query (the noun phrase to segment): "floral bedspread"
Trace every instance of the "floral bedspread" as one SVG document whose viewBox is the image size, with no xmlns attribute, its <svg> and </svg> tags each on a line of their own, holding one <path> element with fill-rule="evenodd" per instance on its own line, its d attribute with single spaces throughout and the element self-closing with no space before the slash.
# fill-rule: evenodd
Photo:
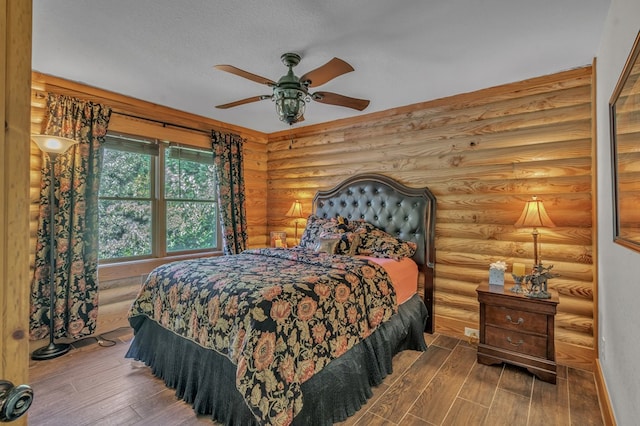
<svg viewBox="0 0 640 426">
<path fill-rule="evenodd" d="M 238 255 L 182 261 L 161 266 L 151 273 L 132 306 L 129 317 L 144 315 L 176 333 L 228 357 L 237 367 L 236 386 L 259 421 L 264 424 L 289 425 L 302 407 L 301 384 L 370 334 L 378 325 L 387 320 L 396 312 L 395 292 L 384 269 L 375 263 L 354 257 L 330 255 L 302 249 L 255 249 Z"/>
</svg>

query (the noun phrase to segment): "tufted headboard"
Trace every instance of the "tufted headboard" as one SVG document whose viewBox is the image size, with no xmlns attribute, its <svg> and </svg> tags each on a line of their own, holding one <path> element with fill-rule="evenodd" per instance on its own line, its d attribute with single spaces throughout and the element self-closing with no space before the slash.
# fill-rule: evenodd
<svg viewBox="0 0 640 426">
<path fill-rule="evenodd" d="M 410 188 L 386 176 L 377 174 L 361 174 L 350 177 L 332 189 L 324 191 L 318 191 L 314 198 L 314 214 L 319 217 L 327 218 L 341 216 L 353 220 L 364 220 L 392 235 L 406 241 L 413 241 L 418 245 L 413 259 L 418 265 L 424 276 L 424 300 L 429 312 L 427 331 L 433 333 L 433 285 L 435 262 L 435 218 L 436 200 L 428 188 Z"/>
</svg>

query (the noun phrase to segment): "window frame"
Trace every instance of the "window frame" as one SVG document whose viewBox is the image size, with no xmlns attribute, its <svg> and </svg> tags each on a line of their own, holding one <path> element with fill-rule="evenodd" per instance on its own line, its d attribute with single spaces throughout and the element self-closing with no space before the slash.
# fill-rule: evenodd
<svg viewBox="0 0 640 426">
<path fill-rule="evenodd" d="M 169 143 L 160 148 L 159 163 L 158 167 L 163 166 L 163 172 L 159 176 L 159 187 L 157 188 L 158 198 L 162 206 L 159 210 L 158 219 L 158 231 L 159 245 L 164 251 L 161 257 L 167 257 L 171 256 L 214 251 L 222 251 L 222 231 L 219 218 L 218 188 L 214 185 L 214 190 L 213 199 L 209 201 L 202 199 L 190 199 L 168 198 L 166 196 L 165 174 L 168 155 L 168 151 L 173 148 L 198 151 L 203 153 L 208 152 L 213 156 L 212 150 L 207 150 L 197 147 L 187 146 L 183 144 Z M 173 201 L 184 202 L 188 201 L 197 202 L 209 202 L 213 203 L 215 210 L 215 217 L 216 247 L 212 248 L 179 250 L 175 251 L 169 251 L 167 243 L 167 221 L 168 203 Z M 211 164 L 213 164 L 213 158 L 211 158 Z M 192 160 L 186 161 L 198 162 Z"/>
<path fill-rule="evenodd" d="M 150 172 L 151 210 L 151 253 L 146 255 L 105 259 L 98 259 L 100 271 L 108 272 L 113 267 L 124 265 L 134 266 L 138 265 L 142 274 L 147 273 L 155 267 L 169 261 L 218 255 L 222 252 L 222 242 L 223 236 L 219 219 L 219 206 L 217 194 L 218 188 L 214 187 L 214 197 L 211 201 L 215 209 L 215 222 L 216 246 L 202 249 L 191 249 L 169 252 L 167 248 L 167 228 L 166 224 L 167 212 L 167 199 L 165 195 L 165 161 L 167 157 L 167 152 L 172 148 L 182 148 L 195 150 L 203 152 L 211 152 L 211 149 L 207 149 L 202 146 L 171 142 L 166 140 L 160 141 L 139 136 L 127 135 L 119 133 L 107 133 L 106 140 L 120 139 L 132 144 L 147 144 L 156 147 L 157 153 L 152 155 Z M 107 199 L 122 200 L 139 200 L 135 198 L 99 197 L 99 200 Z M 143 154 L 145 150 L 151 152 L 155 150 L 142 148 L 139 152 Z M 115 143 L 110 148 L 107 143 L 105 148 L 117 149 Z M 128 273 L 122 276 L 129 276 L 132 274 Z M 130 150 L 137 153 L 137 150 Z M 139 199 L 146 202 L 146 199 Z"/>
</svg>

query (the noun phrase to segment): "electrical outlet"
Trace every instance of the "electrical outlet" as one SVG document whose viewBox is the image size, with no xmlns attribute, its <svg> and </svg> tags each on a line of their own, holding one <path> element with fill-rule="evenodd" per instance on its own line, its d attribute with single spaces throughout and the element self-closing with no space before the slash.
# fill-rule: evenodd
<svg viewBox="0 0 640 426">
<path fill-rule="evenodd" d="M 479 330 L 467 327 L 465 327 L 464 334 L 466 337 L 475 338 L 479 338 Z"/>
<path fill-rule="evenodd" d="M 465 327 L 464 333 L 465 335 L 468 339 L 468 343 L 474 346 L 478 344 L 479 340 L 479 330 L 467 327 Z"/>
</svg>

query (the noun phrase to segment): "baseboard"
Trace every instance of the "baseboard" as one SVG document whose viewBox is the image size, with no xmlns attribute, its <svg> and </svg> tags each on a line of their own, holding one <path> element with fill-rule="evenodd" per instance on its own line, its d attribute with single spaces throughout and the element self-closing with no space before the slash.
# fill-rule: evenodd
<svg viewBox="0 0 640 426">
<path fill-rule="evenodd" d="M 559 341 L 556 339 L 555 343 L 556 361 L 559 365 L 564 365 L 570 367 L 588 371 L 593 371 L 594 367 L 595 351 L 591 348 Z M 435 318 L 435 332 L 462 339 L 468 339 L 464 335 L 465 326 L 477 329 L 479 324 L 436 315 Z"/>
<path fill-rule="evenodd" d="M 610 426 L 614 426 L 618 423 L 616 423 L 608 392 L 604 378 L 599 358 L 595 358 L 595 362 L 594 375 L 602 414 L 605 425 Z"/>
<path fill-rule="evenodd" d="M 435 332 L 438 333 L 453 337 L 456 337 L 462 339 L 466 339 L 464 332 L 465 327 L 477 329 L 479 328 L 478 324 L 446 317 L 436 315 L 434 319 L 435 328 Z"/>
<path fill-rule="evenodd" d="M 561 365 L 593 372 L 594 368 L 595 350 L 591 348 L 559 341 L 556 337 L 555 345 L 556 361 L 559 365 Z"/>
</svg>

